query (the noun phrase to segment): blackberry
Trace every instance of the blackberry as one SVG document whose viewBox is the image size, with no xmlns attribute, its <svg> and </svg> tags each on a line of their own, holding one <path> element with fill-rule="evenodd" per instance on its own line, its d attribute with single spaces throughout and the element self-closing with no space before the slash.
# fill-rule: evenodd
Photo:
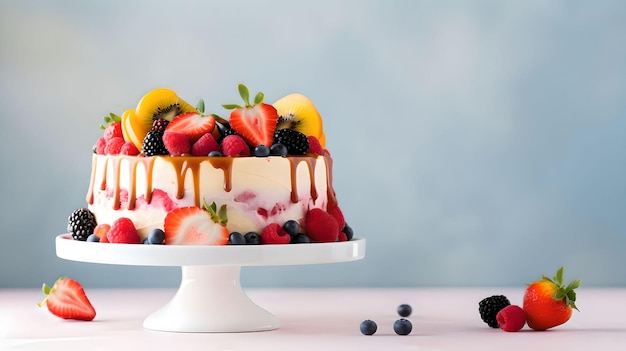
<svg viewBox="0 0 626 351">
<path fill-rule="evenodd" d="M 166 148 L 163 142 L 163 136 L 164 132 L 158 131 L 149 131 L 146 135 L 143 141 L 142 148 L 142 152 L 145 156 L 168 155 L 169 153 Z"/>
<path fill-rule="evenodd" d="M 86 208 L 80 208 L 73 211 L 70 215 L 68 219 L 68 224 L 67 229 L 74 239 L 81 241 L 86 241 L 90 234 L 92 234 L 97 224 L 95 216 L 91 211 Z"/>
<path fill-rule="evenodd" d="M 274 144 L 283 144 L 287 149 L 289 154 L 296 155 L 304 155 L 308 153 L 310 145 L 309 142 L 308 137 L 304 134 L 295 130 L 289 129 L 277 129 L 274 134 Z"/>
<path fill-rule="evenodd" d="M 166 128 L 169 123 L 169 121 L 164 119 L 159 118 L 159 119 L 154 120 L 153 123 L 151 130 L 152 131 L 164 132 Z"/>
<path fill-rule="evenodd" d="M 486 323 L 493 328 L 498 328 L 499 325 L 496 319 L 496 316 L 499 311 L 510 304 L 508 298 L 502 295 L 494 295 L 489 297 L 485 298 L 479 302 L 479 312 L 482 320 Z"/>
</svg>

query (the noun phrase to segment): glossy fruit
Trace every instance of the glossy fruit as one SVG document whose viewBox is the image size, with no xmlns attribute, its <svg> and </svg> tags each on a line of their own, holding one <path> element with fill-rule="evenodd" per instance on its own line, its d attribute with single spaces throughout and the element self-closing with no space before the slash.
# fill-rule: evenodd
<svg viewBox="0 0 626 351">
<path fill-rule="evenodd" d="M 526 315 L 523 309 L 516 305 L 509 305 L 504 308 L 497 313 L 496 319 L 500 328 L 505 331 L 510 332 L 516 332 L 522 329 L 526 322 Z"/>
<path fill-rule="evenodd" d="M 187 136 L 191 144 L 196 141 L 205 134 L 212 132 L 215 127 L 215 118 L 211 116 L 203 115 L 197 112 L 188 112 L 177 116 L 167 125 L 166 132 L 175 132 L 182 133 Z"/>
<path fill-rule="evenodd" d="M 141 239 L 133 223 L 129 218 L 125 217 L 120 217 L 114 221 L 111 225 L 111 227 L 107 233 L 107 238 L 109 243 L 130 244 L 136 244 L 141 243 Z"/>
<path fill-rule="evenodd" d="M 373 335 L 377 330 L 377 325 L 374 321 L 367 319 L 369 320 L 364 320 L 360 325 L 360 330 L 362 334 L 367 335 Z"/>
<path fill-rule="evenodd" d="M 261 243 L 260 235 L 257 233 L 253 232 L 249 232 L 244 235 L 247 244 L 250 245 L 257 245 Z"/>
<path fill-rule="evenodd" d="M 233 245 L 244 245 L 247 243 L 244 235 L 239 232 L 231 232 L 229 236 L 228 244 Z"/>
<path fill-rule="evenodd" d="M 163 244 L 165 239 L 165 234 L 163 230 L 159 228 L 156 228 L 151 230 L 146 239 L 146 243 L 148 244 L 157 245 Z"/>
<path fill-rule="evenodd" d="M 229 135 L 222 140 L 221 147 L 223 155 L 228 156 L 250 156 L 250 149 L 244 139 L 238 135 Z"/>
<path fill-rule="evenodd" d="M 496 317 L 498 312 L 510 304 L 510 302 L 506 296 L 502 295 L 492 295 L 494 296 L 487 297 L 483 299 L 479 302 L 479 311 L 481 319 L 491 327 L 494 328 L 498 328 L 498 323 Z"/>
<path fill-rule="evenodd" d="M 42 289 L 46 298 L 38 304 L 41 308 L 45 305 L 52 314 L 63 319 L 71 319 L 89 321 L 93 320 L 96 316 L 96 312 L 86 295 L 82 286 L 78 281 L 64 277 L 60 277 L 51 288 L 44 283 Z"/>
<path fill-rule="evenodd" d="M 271 223 L 264 228 L 261 234 L 261 244 L 289 244 L 291 240 L 291 236 L 277 223 Z"/>
<path fill-rule="evenodd" d="M 207 156 L 212 152 L 216 151 L 221 153 L 221 147 L 215 139 L 213 135 L 208 133 L 199 138 L 192 146 L 191 151 L 192 156 Z"/>
<path fill-rule="evenodd" d="M 572 309 L 577 309 L 575 304 L 576 298 L 575 289 L 579 287 L 581 282 L 579 279 L 571 281 L 568 285 L 565 285 L 563 279 L 563 266 L 556 273 L 556 275 L 551 279 L 543 275 L 541 280 L 536 281 L 528 286 L 525 292 L 523 302 L 523 308 L 526 313 L 528 326 L 533 329 L 538 330 L 545 330 L 563 324 L 569 320 L 572 314 Z"/>
<path fill-rule="evenodd" d="M 396 320 L 393 325 L 394 332 L 399 335 L 407 335 L 411 333 L 412 329 L 412 323 L 408 320 L 404 318 L 403 318 Z"/>
<path fill-rule="evenodd" d="M 317 138 L 322 147 L 325 147 L 325 138 L 321 116 L 312 101 L 302 94 L 291 94 L 277 100 L 273 105 L 276 109 L 279 117 L 277 129 L 293 129 L 299 131 L 308 136 L 313 136 Z"/>
<path fill-rule="evenodd" d="M 306 232 L 312 241 L 317 242 L 336 242 L 339 232 L 339 228 L 336 220 L 329 214 L 327 212 L 317 208 L 315 208 L 307 212 L 306 221 Z"/>
<path fill-rule="evenodd" d="M 180 156 L 191 153 L 191 145 L 189 140 L 187 136 L 183 133 L 170 131 L 166 131 L 163 135 L 162 139 L 164 145 L 168 152 L 172 156 Z"/>
<path fill-rule="evenodd" d="M 298 222 L 294 220 L 288 220 L 283 224 L 283 228 L 288 234 L 292 236 L 292 237 L 297 235 L 298 234 L 300 230 L 300 226 Z"/>
<path fill-rule="evenodd" d="M 72 236 L 74 240 L 85 241 L 89 235 L 93 233 L 94 229 L 97 225 L 95 216 L 89 209 L 85 208 L 80 208 L 73 211 L 70 215 L 68 219 L 68 223 L 67 230 Z"/>
<path fill-rule="evenodd" d="M 239 83 L 238 90 L 244 102 L 244 106 L 233 104 L 227 104 L 222 107 L 232 111 L 229 118 L 229 123 L 231 127 L 236 133 L 240 135 L 253 147 L 263 144 L 267 146 L 272 145 L 273 137 L 278 119 L 278 115 L 275 108 L 271 105 L 263 103 L 264 95 L 260 92 L 256 95 L 252 104 L 249 102 L 249 89 L 244 85 Z"/>
<path fill-rule="evenodd" d="M 226 208 L 224 205 L 218 210 L 214 202 L 210 207 L 205 203 L 202 208 L 194 206 L 178 208 L 168 213 L 164 222 L 165 240 L 165 244 L 170 245 L 227 245 L 229 238 L 229 232 L 226 226 L 227 221 L 226 212 Z"/>
<path fill-rule="evenodd" d="M 410 305 L 406 304 L 400 304 L 397 309 L 397 313 L 402 317 L 407 317 L 411 315 L 412 311 L 412 309 Z"/>
</svg>

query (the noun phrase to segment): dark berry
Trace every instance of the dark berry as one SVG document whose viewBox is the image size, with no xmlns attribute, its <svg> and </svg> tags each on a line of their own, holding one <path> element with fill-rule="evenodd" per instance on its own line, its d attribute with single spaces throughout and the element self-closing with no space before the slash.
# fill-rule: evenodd
<svg viewBox="0 0 626 351">
<path fill-rule="evenodd" d="M 296 244 L 305 243 L 310 243 L 310 237 L 305 234 L 298 234 L 294 236 L 293 235 L 291 242 L 292 243 Z"/>
<path fill-rule="evenodd" d="M 352 240 L 354 234 L 353 233 L 353 229 L 346 223 L 343 229 L 342 230 L 343 233 L 347 235 L 346 236 L 348 241 Z"/>
<path fill-rule="evenodd" d="M 95 234 L 91 234 L 87 237 L 86 241 L 89 242 L 99 242 L 100 240 L 100 238 Z"/>
<path fill-rule="evenodd" d="M 290 129 L 277 129 L 274 134 L 274 144 L 278 143 L 282 144 L 287 147 L 288 154 L 297 155 L 304 155 L 308 153 L 310 145 L 309 142 L 308 137 L 304 134 L 298 131 Z"/>
<path fill-rule="evenodd" d="M 289 235 L 293 237 L 297 235 L 298 234 L 300 230 L 300 226 L 298 222 L 294 220 L 288 220 L 283 224 L 283 228 Z"/>
<path fill-rule="evenodd" d="M 169 122 L 168 120 L 162 119 L 159 118 L 159 119 L 154 120 L 153 123 L 151 130 L 154 131 L 160 132 L 164 132 Z"/>
<path fill-rule="evenodd" d="M 406 304 L 400 304 L 397 309 L 397 313 L 402 317 L 408 317 L 412 313 L 412 309 L 410 305 Z"/>
<path fill-rule="evenodd" d="M 365 335 L 373 335 L 377 330 L 377 325 L 374 321 L 370 320 L 364 320 L 360 325 L 360 331 Z"/>
<path fill-rule="evenodd" d="M 217 124 L 216 122 L 216 127 L 218 130 L 220 136 L 217 139 L 218 143 L 220 141 L 227 136 L 232 135 L 237 135 L 237 133 L 232 129 L 228 123 L 223 124 L 218 122 Z"/>
<path fill-rule="evenodd" d="M 285 145 L 278 143 L 274 143 L 270 148 L 270 155 L 275 156 L 279 156 L 286 157 L 288 153 L 287 147 Z"/>
<path fill-rule="evenodd" d="M 93 233 L 94 229 L 97 225 L 95 215 L 91 211 L 86 208 L 80 208 L 73 211 L 70 215 L 68 219 L 68 223 L 67 230 L 72 236 L 75 240 L 86 241 L 89 235 Z"/>
<path fill-rule="evenodd" d="M 499 327 L 496 317 L 499 311 L 510 304 L 508 298 L 502 295 L 495 295 L 485 298 L 479 302 L 479 312 L 482 320 L 494 329 Z"/>
<path fill-rule="evenodd" d="M 243 245 L 248 244 L 244 235 L 238 232 L 232 232 L 231 234 L 230 232 L 228 244 L 233 245 Z"/>
<path fill-rule="evenodd" d="M 247 244 L 252 245 L 256 245 L 260 244 L 261 240 L 260 239 L 260 235 L 257 233 L 253 232 L 249 232 L 245 234 L 245 239 Z"/>
<path fill-rule="evenodd" d="M 163 136 L 164 132 L 158 131 L 149 131 L 146 135 L 143 141 L 142 148 L 142 152 L 145 156 L 149 156 L 168 155 L 169 153 L 166 148 L 163 142 Z"/>
<path fill-rule="evenodd" d="M 165 235 L 164 231 L 158 228 L 154 228 L 156 229 L 151 230 L 147 237 L 147 243 L 150 244 L 154 244 L 158 245 L 163 244 L 165 239 Z"/>
<path fill-rule="evenodd" d="M 220 157 L 224 155 L 219 151 L 212 151 L 207 155 L 210 157 Z"/>
<path fill-rule="evenodd" d="M 254 156 L 259 157 L 266 157 L 270 155 L 270 148 L 262 144 L 255 147 L 253 152 Z"/>
<path fill-rule="evenodd" d="M 412 329 L 412 323 L 408 320 L 404 318 L 403 318 L 396 320 L 393 325 L 394 332 L 399 335 L 407 335 L 411 333 Z"/>
</svg>

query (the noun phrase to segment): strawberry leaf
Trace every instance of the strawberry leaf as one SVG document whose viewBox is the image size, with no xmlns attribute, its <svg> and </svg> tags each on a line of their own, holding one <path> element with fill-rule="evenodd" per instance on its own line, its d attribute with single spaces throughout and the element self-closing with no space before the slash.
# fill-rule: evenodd
<svg viewBox="0 0 626 351">
<path fill-rule="evenodd" d="M 222 107 L 228 110 L 234 110 L 232 109 L 242 108 L 242 106 L 235 104 L 223 104 Z"/>
<path fill-rule="evenodd" d="M 264 98 L 264 94 L 262 92 L 258 92 L 255 97 L 254 102 L 255 105 L 263 102 Z"/>
<path fill-rule="evenodd" d="M 228 221 L 226 209 L 226 204 L 223 204 L 220 208 L 217 214 L 220 220 L 220 223 L 224 225 L 227 224 Z"/>
<path fill-rule="evenodd" d="M 247 87 L 243 84 L 239 84 L 238 87 L 239 93 L 243 100 L 246 106 L 250 106 L 249 99 L 249 91 Z"/>
<path fill-rule="evenodd" d="M 196 108 L 199 112 L 204 113 L 205 109 L 205 104 L 203 99 L 200 99 L 197 104 L 196 107 Z"/>
</svg>

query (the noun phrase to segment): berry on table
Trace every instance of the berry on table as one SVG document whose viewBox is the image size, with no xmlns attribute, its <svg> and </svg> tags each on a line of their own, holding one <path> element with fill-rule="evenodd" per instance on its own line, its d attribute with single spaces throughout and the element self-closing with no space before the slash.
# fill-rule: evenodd
<svg viewBox="0 0 626 351">
<path fill-rule="evenodd" d="M 393 325 L 394 332 L 399 335 L 407 335 L 411 333 L 412 329 L 412 323 L 408 320 L 404 318 L 403 318 L 396 320 Z"/>
<path fill-rule="evenodd" d="M 397 309 L 397 313 L 402 317 L 407 317 L 411 315 L 412 311 L 412 309 L 410 305 L 406 304 L 400 304 Z"/>
<path fill-rule="evenodd" d="M 499 327 L 496 317 L 498 312 L 505 307 L 510 305 L 509 299 L 502 295 L 494 295 L 489 297 L 485 298 L 479 302 L 479 312 L 482 320 L 494 329 Z"/>
<path fill-rule="evenodd" d="M 369 320 L 364 320 L 360 325 L 360 330 L 362 334 L 367 335 L 373 335 L 377 330 L 377 325 L 374 321 L 367 319 Z"/>
<path fill-rule="evenodd" d="M 501 329 L 508 332 L 516 332 L 522 329 L 526 322 L 526 314 L 522 308 L 516 305 L 509 305 L 500 310 L 496 316 L 497 321 Z"/>
<path fill-rule="evenodd" d="M 73 211 L 70 215 L 68 219 L 68 225 L 67 229 L 74 239 L 81 241 L 86 241 L 88 236 L 93 233 L 96 226 L 97 225 L 95 216 L 89 209 L 85 208 L 80 208 Z"/>
</svg>

